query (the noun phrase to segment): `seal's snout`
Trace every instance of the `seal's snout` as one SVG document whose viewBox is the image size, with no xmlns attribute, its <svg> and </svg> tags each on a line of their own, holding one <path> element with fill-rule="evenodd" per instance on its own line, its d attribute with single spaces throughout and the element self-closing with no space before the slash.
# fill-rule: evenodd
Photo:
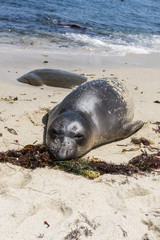
<svg viewBox="0 0 160 240">
<path fill-rule="evenodd" d="M 75 142 L 73 141 L 74 140 L 68 137 L 64 137 L 64 139 L 60 148 L 58 152 L 57 153 L 58 155 L 58 159 L 64 160 L 66 159 L 70 159 L 74 158 L 74 157 L 76 150 Z"/>
<path fill-rule="evenodd" d="M 53 141 L 52 143 L 49 147 L 50 152 L 56 159 L 61 160 L 67 160 L 71 159 L 75 157 L 76 149 L 76 145 L 75 143 L 71 138 L 67 137 L 62 138 L 62 136 L 60 140 L 60 138 L 55 140 L 53 144 Z"/>
</svg>

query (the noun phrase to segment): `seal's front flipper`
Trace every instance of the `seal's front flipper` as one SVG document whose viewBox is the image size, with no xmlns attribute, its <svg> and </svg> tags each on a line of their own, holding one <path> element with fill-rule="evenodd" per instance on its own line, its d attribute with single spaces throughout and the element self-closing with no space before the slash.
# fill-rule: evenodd
<svg viewBox="0 0 160 240">
<path fill-rule="evenodd" d="M 140 129 L 144 124 L 144 122 L 139 120 L 134 122 L 128 123 L 126 123 L 123 127 L 122 134 L 122 138 L 125 138 L 131 135 Z"/>
</svg>

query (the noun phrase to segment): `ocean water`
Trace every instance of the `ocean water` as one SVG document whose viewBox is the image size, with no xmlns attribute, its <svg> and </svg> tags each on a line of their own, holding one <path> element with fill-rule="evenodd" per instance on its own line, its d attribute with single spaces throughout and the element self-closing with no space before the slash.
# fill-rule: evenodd
<svg viewBox="0 0 160 240">
<path fill-rule="evenodd" d="M 127 53 L 132 53 L 143 54 L 160 52 L 160 0 L 99 0 L 101 1 L 93 0 L 28 0 L 0 0 L 0 44 L 34 45 L 39 46 L 52 47 L 56 45 L 60 48 L 66 48 L 70 47 L 77 48 L 83 48 L 91 51 L 102 52 L 105 54 L 114 54 L 123 55 Z"/>
</svg>

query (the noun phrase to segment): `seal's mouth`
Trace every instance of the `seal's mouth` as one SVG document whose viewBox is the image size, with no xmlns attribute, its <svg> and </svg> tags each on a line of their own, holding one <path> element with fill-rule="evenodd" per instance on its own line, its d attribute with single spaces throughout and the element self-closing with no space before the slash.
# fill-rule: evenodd
<svg viewBox="0 0 160 240">
<path fill-rule="evenodd" d="M 55 153 L 54 151 L 54 157 L 59 160 L 70 160 L 76 158 L 75 150 L 69 147 L 62 147 Z"/>
<path fill-rule="evenodd" d="M 71 160 L 76 158 L 75 154 L 69 154 L 65 152 L 64 153 L 58 152 L 57 153 L 53 152 L 51 152 L 53 151 L 49 149 L 49 152 L 53 160 L 61 160 L 59 161 L 67 160 Z"/>
<path fill-rule="evenodd" d="M 74 141 L 66 141 L 68 142 L 64 141 L 62 142 L 60 141 L 57 141 L 53 142 L 48 146 L 49 152 L 52 157 L 52 159 L 61 160 L 68 160 L 75 159 L 76 157 L 76 150 L 77 152 L 76 143 L 75 145 Z"/>
</svg>

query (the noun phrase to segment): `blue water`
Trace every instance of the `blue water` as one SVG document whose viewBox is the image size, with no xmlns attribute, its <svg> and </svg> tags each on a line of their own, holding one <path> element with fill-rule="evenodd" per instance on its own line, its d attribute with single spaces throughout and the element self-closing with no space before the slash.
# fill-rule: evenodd
<svg viewBox="0 0 160 240">
<path fill-rule="evenodd" d="M 160 0 L 99 0 L 44 0 L 0 0 L 0 44 L 4 44 L 39 45 L 51 47 L 55 44 L 59 47 L 64 48 L 69 46 L 76 48 L 84 48 L 93 51 L 103 52 L 107 54 L 120 54 L 133 52 L 134 53 L 141 53 L 160 52 Z"/>
</svg>

